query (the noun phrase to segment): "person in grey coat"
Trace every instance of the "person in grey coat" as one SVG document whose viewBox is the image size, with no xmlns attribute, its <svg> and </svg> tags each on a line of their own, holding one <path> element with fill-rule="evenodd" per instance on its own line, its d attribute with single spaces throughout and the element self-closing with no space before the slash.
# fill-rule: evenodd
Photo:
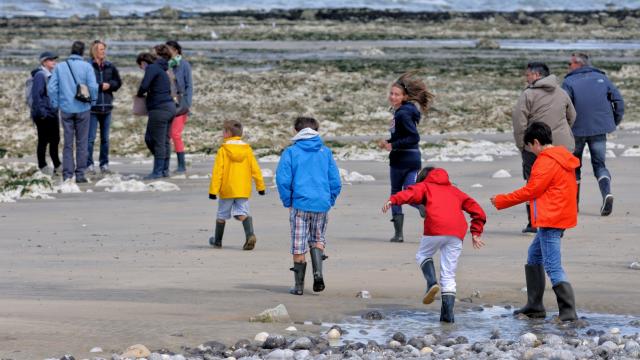
<svg viewBox="0 0 640 360">
<path fill-rule="evenodd" d="M 171 124 L 170 133 L 170 137 L 173 141 L 177 157 L 177 173 L 184 173 L 186 170 L 184 143 L 182 138 L 182 134 L 189 115 L 189 110 L 192 106 L 193 84 L 191 66 L 189 62 L 183 58 L 182 49 L 181 45 L 176 41 L 166 41 L 166 43 L 171 55 L 169 62 L 169 66 L 172 72 L 176 94 L 172 94 L 175 98 L 177 105 L 177 110 L 176 115 Z"/>
<path fill-rule="evenodd" d="M 568 94 L 572 101 L 577 113 L 576 120 L 572 127 L 575 143 L 574 155 L 580 160 L 581 165 L 576 171 L 576 176 L 578 183 L 578 200 L 579 202 L 582 158 L 585 145 L 589 146 L 593 170 L 599 186 L 602 197 L 602 204 L 600 210 L 601 217 L 611 215 L 614 200 L 611 190 L 611 175 L 605 164 L 607 134 L 613 132 L 623 119 L 624 113 L 624 101 L 618 89 L 613 85 L 604 72 L 592 66 L 588 55 L 583 53 L 573 53 L 568 64 L 569 70 L 563 82 L 562 87 Z"/>
<path fill-rule="evenodd" d="M 530 175 L 533 164 L 537 157 L 524 145 L 524 135 L 528 126 L 534 122 L 542 122 L 548 125 L 552 131 L 553 145 L 560 145 L 565 147 L 568 151 L 573 152 L 575 143 L 571 128 L 576 118 L 576 113 L 570 98 L 559 85 L 556 76 L 550 73 L 548 66 L 541 62 L 528 62 L 525 74 L 527 86 L 520 96 L 517 103 L 513 109 L 512 118 L 515 143 L 522 155 L 523 176 L 526 182 Z M 534 233 L 538 230 L 531 226 L 530 206 L 526 205 L 528 224 L 521 232 L 525 233 Z"/>
</svg>

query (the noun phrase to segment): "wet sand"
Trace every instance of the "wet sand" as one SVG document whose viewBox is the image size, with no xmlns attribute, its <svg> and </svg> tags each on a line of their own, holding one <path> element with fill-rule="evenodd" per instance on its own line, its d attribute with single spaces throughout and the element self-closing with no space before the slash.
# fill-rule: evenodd
<svg viewBox="0 0 640 360">
<path fill-rule="evenodd" d="M 325 263 L 327 290 L 318 294 L 312 293 L 308 279 L 306 296 L 298 297 L 286 293 L 291 281 L 287 211 L 281 207 L 274 188 L 264 197 L 253 196 L 251 205 L 258 242 L 255 251 L 242 251 L 243 235 L 240 223 L 228 223 L 222 250 L 208 247 L 217 203 L 207 199 L 208 180 L 171 180 L 183 190 L 170 193 L 105 193 L 92 186 L 94 193 L 55 195 L 57 200 L 24 201 L 0 206 L 0 274 L 0 358 L 35 359 L 72 353 L 76 358 L 89 357 L 89 349 L 100 345 L 106 353 L 121 352 L 128 346 L 140 342 L 152 349 L 167 348 L 178 352 L 181 345 L 194 346 L 211 339 L 231 344 L 241 338 L 252 338 L 258 331 L 282 332 L 290 324 L 261 324 L 247 322 L 250 316 L 281 303 L 287 307 L 293 321 L 335 322 L 348 314 L 356 314 L 371 308 L 424 308 L 438 312 L 439 302 L 425 307 L 419 303 L 424 283 L 413 259 L 422 225 L 417 213 L 407 209 L 404 244 L 388 243 L 393 227 L 379 210 L 389 191 L 385 162 L 342 162 L 339 167 L 375 176 L 376 182 L 346 185 L 331 216 L 327 235 L 329 260 Z M 599 217 L 600 198 L 590 166 L 585 167 L 579 227 L 567 232 L 563 240 L 563 261 L 576 293 L 578 308 L 594 312 L 639 315 L 638 271 L 627 269 L 630 262 L 639 260 L 640 215 L 636 188 L 640 170 L 637 157 L 618 157 L 609 161 L 616 198 L 612 217 Z M 524 221 L 523 205 L 498 213 L 489 204 L 490 195 L 521 186 L 519 157 L 508 157 L 491 162 L 442 163 L 459 187 L 476 198 L 488 213 L 484 250 L 476 251 L 466 241 L 458 273 L 458 298 L 468 297 L 477 289 L 482 296 L 473 303 L 520 305 L 525 300 L 523 265 L 531 236 L 519 234 Z M 640 142 L 638 131 L 622 131 L 614 141 L 632 147 Z M 146 173 L 148 165 L 132 165 L 119 158 L 124 164 L 111 167 L 121 173 Z M 191 174 L 208 174 L 213 157 L 193 165 Z M 553 293 L 548 285 L 545 302 L 551 312 L 556 309 Z M 492 173 L 506 168 L 514 177 L 505 179 L 491 179 Z M 370 292 L 373 299 L 365 300 L 354 297 L 363 288 Z M 318 333 L 320 326 L 297 324 L 298 329 Z M 275 170 L 274 162 L 260 165 Z M 470 188 L 478 182 L 483 188 Z"/>
</svg>

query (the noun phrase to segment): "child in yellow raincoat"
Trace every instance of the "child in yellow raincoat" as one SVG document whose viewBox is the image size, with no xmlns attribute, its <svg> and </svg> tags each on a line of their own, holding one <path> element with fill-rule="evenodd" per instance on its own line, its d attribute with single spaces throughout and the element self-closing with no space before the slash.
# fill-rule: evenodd
<svg viewBox="0 0 640 360">
<path fill-rule="evenodd" d="M 260 195 L 265 195 L 265 186 L 261 171 L 249 144 L 243 142 L 241 138 L 243 130 L 241 122 L 230 120 L 223 123 L 223 143 L 217 153 L 210 183 L 209 192 L 209 199 L 219 199 L 219 203 L 214 236 L 209 239 L 209 244 L 216 248 L 221 248 L 226 220 L 232 217 L 242 222 L 245 233 L 246 240 L 243 246 L 243 250 L 251 250 L 255 247 L 256 239 L 250 214 L 248 201 L 252 191 L 251 180 L 255 182 L 256 189 Z"/>
</svg>

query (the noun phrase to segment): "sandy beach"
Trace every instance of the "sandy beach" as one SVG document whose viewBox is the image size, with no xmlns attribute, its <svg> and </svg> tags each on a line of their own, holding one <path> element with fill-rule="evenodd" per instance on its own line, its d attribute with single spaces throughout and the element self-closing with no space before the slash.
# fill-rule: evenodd
<svg viewBox="0 0 640 360">
<path fill-rule="evenodd" d="M 291 324 L 250 323 L 247 319 L 265 309 L 284 303 L 301 333 L 319 333 L 320 325 L 302 325 L 306 321 L 329 324 L 349 315 L 372 309 L 425 309 L 439 312 L 439 302 L 426 306 L 419 303 L 424 281 L 413 260 L 422 224 L 416 212 L 407 211 L 405 244 L 388 243 L 392 228 L 380 209 L 388 191 L 387 163 L 370 161 L 341 162 L 339 167 L 374 176 L 377 181 L 347 185 L 331 214 L 328 236 L 327 290 L 315 295 L 309 288 L 302 298 L 286 293 L 293 280 L 289 269 L 287 211 L 282 208 L 273 187 L 265 197 L 253 197 L 251 202 L 258 242 L 255 251 L 242 251 L 242 230 L 239 223 L 228 224 L 222 250 L 211 249 L 206 242 L 211 233 L 216 202 L 206 199 L 208 180 L 169 179 L 182 190 L 168 193 L 107 193 L 89 184 L 80 189 L 95 189 L 93 193 L 55 194 L 56 200 L 25 200 L 1 206 L 0 222 L 2 229 L 0 299 L 0 358 L 31 359 L 70 353 L 85 358 L 92 347 L 101 346 L 107 354 L 122 352 L 127 346 L 140 342 L 153 349 L 167 348 L 178 352 L 181 345 L 194 346 L 213 339 L 231 344 L 241 338 L 252 338 L 258 331 L 281 332 Z M 617 157 L 609 160 L 616 199 L 613 216 L 599 217 L 600 198 L 590 167 L 585 170 L 579 227 L 567 232 L 563 240 L 563 262 L 574 286 L 579 311 L 640 315 L 638 271 L 627 268 L 640 254 L 637 238 L 640 221 L 634 187 L 640 174 L 637 157 Z M 490 162 L 461 162 L 433 163 L 446 168 L 457 185 L 477 199 L 489 214 L 484 238 L 488 246 L 477 252 L 466 242 L 458 273 L 458 298 L 470 297 L 476 289 L 481 295 L 473 304 L 519 305 L 525 300 L 523 264 L 531 237 L 520 234 L 525 212 L 521 206 L 499 213 L 488 202 L 490 195 L 522 185 L 519 156 L 509 156 Z M 640 135 L 632 130 L 620 132 L 614 141 L 629 148 L 640 143 Z M 144 174 L 144 169 L 120 159 L 123 163 L 112 167 L 118 172 Z M 207 175 L 213 158 L 195 162 L 190 174 Z M 556 308 L 554 296 L 547 284 L 546 304 L 552 312 Z M 510 171 L 512 178 L 498 179 L 490 178 L 499 169 Z M 367 300 L 354 297 L 359 290 L 368 290 L 373 297 Z M 471 304 L 460 302 L 456 311 L 462 311 Z M 276 163 L 261 163 L 264 168 L 275 169 Z"/>
</svg>

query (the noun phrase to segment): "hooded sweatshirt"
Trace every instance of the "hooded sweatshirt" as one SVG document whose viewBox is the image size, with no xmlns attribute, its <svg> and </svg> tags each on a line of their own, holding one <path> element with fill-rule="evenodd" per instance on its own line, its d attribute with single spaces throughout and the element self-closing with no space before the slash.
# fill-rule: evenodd
<svg viewBox="0 0 640 360">
<path fill-rule="evenodd" d="M 424 204 L 426 212 L 423 235 L 428 236 L 454 236 L 463 240 L 467 231 L 467 224 L 463 210 L 471 215 L 471 221 L 470 232 L 475 235 L 481 235 L 486 221 L 486 214 L 480 206 L 474 199 L 451 184 L 447 172 L 440 168 L 432 169 L 423 181 L 409 187 L 405 190 L 392 195 L 389 199 L 393 205 L 412 204 Z"/>
<path fill-rule="evenodd" d="M 416 106 L 410 102 L 405 102 L 394 113 L 394 117 L 390 129 L 391 136 L 387 141 L 391 146 L 391 151 L 389 155 L 390 166 L 399 169 L 420 169 L 421 165 L 421 156 L 419 148 L 420 135 L 417 129 L 417 125 L 420 121 L 421 115 Z"/>
<path fill-rule="evenodd" d="M 527 127 L 534 122 L 542 122 L 548 125 L 552 131 L 553 145 L 561 145 L 573 152 L 575 143 L 571 128 L 576 118 L 576 112 L 569 97 L 563 89 L 558 86 L 556 75 L 550 75 L 536 81 L 525 89 L 513 109 L 512 116 L 515 142 L 520 151 L 525 150 L 524 135 Z"/>
<path fill-rule="evenodd" d="M 284 207 L 313 212 L 326 212 L 333 206 L 341 190 L 341 182 L 338 168 L 333 157 L 331 150 L 324 145 L 317 131 L 305 127 L 292 138 L 293 144 L 284 150 L 276 171 L 276 182 L 280 198 Z"/>
<path fill-rule="evenodd" d="M 31 73 L 33 80 L 31 91 L 32 103 L 31 112 L 31 116 L 34 121 L 40 119 L 57 119 L 58 115 L 56 109 L 52 106 L 47 90 L 47 81 L 52 75 L 46 67 L 42 66 L 33 70 Z"/>
<path fill-rule="evenodd" d="M 257 191 L 265 191 L 265 186 L 260 168 L 249 145 L 242 141 L 240 137 L 231 137 L 224 140 L 217 153 L 212 173 L 209 190 L 209 194 L 218 196 L 222 199 L 235 198 L 249 198 L 251 194 L 251 178 L 255 181 Z"/>
<path fill-rule="evenodd" d="M 584 137 L 609 133 L 614 131 L 623 118 L 624 114 L 624 102 L 621 94 L 608 78 L 603 71 L 588 65 L 574 70 L 566 75 L 562 85 L 572 101 L 577 113 L 576 120 L 572 128 L 574 136 Z"/>
<path fill-rule="evenodd" d="M 531 174 L 526 185 L 512 193 L 497 195 L 495 199 L 496 209 L 504 209 L 530 200 L 531 225 L 535 227 L 545 227 L 563 229 L 574 227 L 577 223 L 577 187 L 575 169 L 580 165 L 580 161 L 562 146 L 553 146 L 543 150 L 538 156 L 532 168 Z"/>
</svg>

